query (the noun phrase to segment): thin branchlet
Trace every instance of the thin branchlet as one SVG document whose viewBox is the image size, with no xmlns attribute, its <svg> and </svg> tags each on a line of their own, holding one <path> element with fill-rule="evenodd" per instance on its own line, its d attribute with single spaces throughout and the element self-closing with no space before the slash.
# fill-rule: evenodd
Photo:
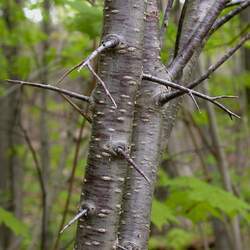
<svg viewBox="0 0 250 250">
<path fill-rule="evenodd" d="M 30 82 L 18 80 L 15 80 L 7 79 L 7 82 L 11 83 L 16 84 L 22 85 L 35 87 L 38 88 L 50 90 L 56 92 L 81 100 L 89 103 L 91 102 L 91 98 L 87 96 L 82 95 L 78 93 L 74 92 L 61 88 L 46 84 Z"/>
<path fill-rule="evenodd" d="M 230 20 L 241 12 L 249 6 L 250 6 L 250 0 L 245 0 L 247 1 L 241 1 L 240 6 L 239 6 L 225 15 L 220 18 L 214 23 L 212 27 L 209 31 L 207 35 L 207 37 L 211 36 L 213 33 Z"/>
<path fill-rule="evenodd" d="M 239 43 L 230 49 L 214 64 L 210 66 L 206 73 L 205 73 L 200 77 L 189 84 L 187 86 L 188 89 L 192 89 L 199 85 L 200 84 L 205 80 L 209 78 L 209 76 L 213 73 L 222 65 L 237 51 L 241 48 L 246 41 L 250 39 L 250 33 L 246 34 L 248 35 L 243 36 Z M 174 91 L 169 93 L 165 95 L 165 102 L 167 102 L 182 95 L 187 92 L 185 92 L 180 90 L 176 91 Z M 186 84 L 182 84 L 180 85 L 184 85 Z"/>
<path fill-rule="evenodd" d="M 197 26 L 193 31 L 191 35 L 187 40 L 184 45 L 183 44 L 181 51 L 180 49 L 172 62 L 171 60 L 171 64 L 167 67 L 168 74 L 170 75 L 171 79 L 175 79 L 182 71 L 192 56 L 196 49 L 200 47 L 206 37 L 207 34 L 211 28 L 214 22 L 224 7 L 226 3 L 226 0 L 223 0 L 219 1 L 215 1 L 215 3 L 209 7 L 209 8 L 205 16 L 199 22 Z"/>
<path fill-rule="evenodd" d="M 240 118 L 238 115 L 231 111 L 222 104 L 217 101 L 219 99 L 221 99 L 225 97 L 223 96 L 218 96 L 212 97 L 199 92 L 188 88 L 173 82 L 163 79 L 147 74 L 143 74 L 143 79 L 158 83 L 164 86 L 169 87 L 180 90 L 185 93 L 186 93 L 190 95 L 196 96 L 202 99 L 204 99 L 212 103 L 220 108 L 227 113 L 230 116 L 231 120 L 233 116 L 234 117 Z M 163 106 L 166 102 L 165 94 L 162 94 L 160 98 L 160 102 Z M 226 98 L 235 98 L 235 96 L 229 96 Z M 168 98 L 168 93 L 166 95 Z"/>
<path fill-rule="evenodd" d="M 231 0 L 233 1 L 229 1 L 225 7 L 226 8 L 241 4 L 246 2 L 246 0 Z"/>
<path fill-rule="evenodd" d="M 188 2 L 189 1 L 185 1 L 183 6 L 182 9 L 178 25 L 177 33 L 176 37 L 175 46 L 174 52 L 173 59 L 177 56 L 179 50 L 179 46 L 182 30 L 184 20 L 186 13 Z M 172 59 L 170 62 L 171 63 Z"/>
</svg>

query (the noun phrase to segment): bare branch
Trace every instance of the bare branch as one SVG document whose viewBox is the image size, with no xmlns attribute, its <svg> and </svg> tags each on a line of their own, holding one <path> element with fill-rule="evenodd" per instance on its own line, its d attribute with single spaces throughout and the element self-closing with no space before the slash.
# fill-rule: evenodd
<svg viewBox="0 0 250 250">
<path fill-rule="evenodd" d="M 171 78 L 172 79 L 176 78 L 178 75 L 184 68 L 187 64 L 189 60 L 192 56 L 196 49 L 200 47 L 205 39 L 207 34 L 211 28 L 216 19 L 224 7 L 227 1 L 226 0 L 222 0 L 220 1 L 215 1 L 207 11 L 205 16 L 199 22 L 196 28 L 192 33 L 192 34 L 188 40 L 182 48 L 178 53 L 173 61 L 167 68 L 168 73 Z"/>
<path fill-rule="evenodd" d="M 160 47 L 162 48 L 164 44 L 165 40 L 165 35 L 167 31 L 168 27 L 170 11 L 171 11 L 174 1 L 175 0 L 168 0 L 168 2 L 164 13 L 163 22 L 161 27 L 160 36 Z"/>
<path fill-rule="evenodd" d="M 90 97 L 89 97 L 64 89 L 50 85 L 46 84 L 36 83 L 24 81 L 17 80 L 13 80 L 7 79 L 7 82 L 21 85 L 32 86 L 38 88 L 46 89 L 60 93 L 77 99 L 82 100 L 86 102 L 90 103 L 91 101 Z"/>
<path fill-rule="evenodd" d="M 63 226 L 65 222 L 68 211 L 71 198 L 72 194 L 74 179 L 77 165 L 79 156 L 81 141 L 82 136 L 85 123 L 85 120 L 83 120 L 81 124 L 80 130 L 78 136 L 75 147 L 74 157 L 73 164 L 70 177 L 69 179 L 68 192 L 66 200 L 62 218 L 57 236 L 53 250 L 57 250 L 59 244 L 61 232 L 63 230 Z M 64 230 L 66 229 L 65 227 Z"/>
<path fill-rule="evenodd" d="M 69 227 L 73 224 L 79 219 L 83 216 L 87 215 L 88 209 L 80 209 L 79 213 L 73 218 L 67 223 L 69 224 L 66 224 L 60 232 L 61 235 L 68 227 Z"/>
<path fill-rule="evenodd" d="M 231 0 L 233 1 L 228 1 L 230 2 L 226 5 L 226 9 L 228 7 L 230 7 L 241 4 L 247 1 L 245 0 Z"/>
<path fill-rule="evenodd" d="M 43 205 L 44 207 L 44 203 L 46 195 L 46 190 L 44 181 L 42 173 L 42 170 L 40 166 L 37 154 L 33 146 L 30 138 L 26 130 L 21 123 L 19 124 L 24 136 L 25 140 L 32 155 L 35 165 L 35 166 L 37 173 L 40 186 L 42 194 L 42 197 Z"/>
<path fill-rule="evenodd" d="M 242 30 L 229 41 L 227 41 L 223 43 L 213 46 L 208 46 L 210 47 L 206 48 L 207 52 L 209 50 L 217 49 L 221 47 L 233 46 L 231 45 L 235 43 L 235 41 L 236 41 L 240 38 L 244 36 L 246 34 L 250 27 L 250 23 L 248 23 Z"/>
<path fill-rule="evenodd" d="M 210 75 L 214 72 L 230 58 L 237 50 L 241 48 L 246 41 L 250 39 L 250 33 L 249 33 L 243 37 L 238 44 L 237 44 L 233 47 L 224 55 L 213 65 L 210 66 L 207 72 L 202 75 L 201 77 L 189 84 L 187 86 L 188 89 L 193 89 L 205 80 L 209 78 Z M 187 92 L 181 91 L 175 91 L 165 96 L 165 100 L 166 102 L 178 97 L 182 95 Z"/>
<path fill-rule="evenodd" d="M 245 0 L 247 1 L 240 1 L 242 2 L 239 7 L 238 7 L 231 11 L 227 14 L 224 16 L 220 18 L 214 23 L 212 27 L 209 31 L 207 35 L 208 38 L 210 36 L 223 25 L 230 20 L 235 16 L 245 9 L 249 6 L 250 6 L 250 0 Z"/>
<path fill-rule="evenodd" d="M 234 116 L 238 118 L 240 118 L 239 116 L 231 111 L 223 105 L 217 101 L 220 98 L 218 97 L 211 97 L 209 96 L 193 90 L 183 86 L 167 80 L 156 77 L 151 75 L 145 74 L 143 74 L 143 79 L 152 81 L 160 84 L 164 86 L 169 87 L 180 90 L 190 95 L 192 94 L 193 95 L 206 100 L 214 104 L 220 108 L 227 113 L 230 117 L 231 118 Z M 168 102 L 168 92 L 166 95 L 167 98 L 165 98 L 165 94 L 163 94 L 160 101 L 163 106 L 166 102 L 166 99 Z M 222 99 L 225 96 L 221 96 Z"/>
<path fill-rule="evenodd" d="M 175 47 L 174 52 L 173 59 L 176 57 L 179 50 L 180 40 L 181 35 L 183 26 L 184 19 L 186 14 L 188 3 L 188 1 L 185 1 L 183 6 L 182 9 L 180 17 L 178 24 L 177 34 L 176 36 Z"/>
<path fill-rule="evenodd" d="M 189 94 L 194 103 L 197 108 L 199 112 L 201 112 L 198 104 L 195 98 L 192 93 L 191 91 Z"/>
<path fill-rule="evenodd" d="M 148 177 L 144 174 L 142 170 L 140 170 L 140 169 L 129 155 L 122 147 L 118 146 L 119 147 L 115 148 L 115 152 L 120 155 L 130 164 L 131 164 L 132 167 L 149 183 L 150 183 L 150 181 Z"/>
</svg>

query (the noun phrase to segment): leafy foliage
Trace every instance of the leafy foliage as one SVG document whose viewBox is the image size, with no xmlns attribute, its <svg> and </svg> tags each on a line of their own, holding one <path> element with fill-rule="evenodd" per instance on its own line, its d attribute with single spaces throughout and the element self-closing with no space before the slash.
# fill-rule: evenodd
<svg viewBox="0 0 250 250">
<path fill-rule="evenodd" d="M 228 215 L 226 216 L 232 217 L 238 214 L 242 215 L 248 222 L 250 218 L 249 215 L 250 207 L 247 203 L 230 193 L 225 191 L 220 188 L 207 183 L 198 179 L 194 177 L 178 177 L 174 179 L 165 179 L 165 184 L 169 190 L 169 195 L 165 202 L 161 205 L 163 210 L 167 211 L 166 215 L 161 217 L 165 222 L 170 221 L 174 221 L 173 213 L 177 216 L 184 216 L 189 219 L 196 223 L 200 221 L 206 221 L 209 217 L 211 215 L 220 219 L 223 219 L 223 215 Z M 161 227 L 163 225 L 158 220 L 160 217 L 155 216 L 155 218 L 153 213 L 153 221 L 157 226 Z M 158 210 L 161 206 L 157 203 L 154 204 L 159 206 Z M 157 211 L 157 208 L 154 209 Z"/>
<path fill-rule="evenodd" d="M 179 207 L 180 203 L 182 206 L 182 211 L 186 211 L 188 216 L 191 220 L 197 221 L 197 218 L 202 219 L 206 219 L 210 212 L 215 216 L 220 217 L 218 212 L 222 212 L 231 217 L 237 215 L 235 214 L 240 214 L 247 217 L 250 207 L 248 204 L 234 196 L 234 195 L 221 189 L 221 188 L 213 186 L 193 177 L 179 177 L 173 180 L 169 180 L 169 184 L 171 195 L 167 202 L 168 205 L 172 207 Z M 183 198 L 179 204 L 175 201 L 178 201 L 181 196 Z"/>
<path fill-rule="evenodd" d="M 192 241 L 194 237 L 194 235 L 192 232 L 188 232 L 180 228 L 173 228 L 172 230 L 171 228 L 167 234 L 168 235 L 154 237 L 150 239 L 149 244 L 149 249 L 161 249 L 167 247 L 167 249 L 172 250 L 184 250 Z"/>
<path fill-rule="evenodd" d="M 152 221 L 159 229 L 163 228 L 161 227 L 167 223 L 172 223 L 170 222 L 177 223 L 178 223 L 178 221 L 172 209 L 168 206 L 167 205 L 156 200 L 153 201 L 152 210 Z"/>
<path fill-rule="evenodd" d="M 5 208 L 0 207 L 0 224 L 2 223 L 4 224 L 12 231 L 18 236 L 21 236 L 27 239 L 28 237 L 29 239 L 29 234 L 27 226 L 22 222 L 16 218 L 13 214 L 4 209 Z"/>
</svg>

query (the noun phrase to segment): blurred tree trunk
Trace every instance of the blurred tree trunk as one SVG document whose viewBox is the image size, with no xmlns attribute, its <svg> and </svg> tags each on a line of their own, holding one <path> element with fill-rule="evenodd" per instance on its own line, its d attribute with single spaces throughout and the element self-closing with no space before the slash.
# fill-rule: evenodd
<svg viewBox="0 0 250 250">
<path fill-rule="evenodd" d="M 22 144 L 21 132 L 19 128 L 21 117 L 21 93 L 20 88 L 11 92 L 0 101 L 0 111 L 1 115 L 0 120 L 0 153 L 1 171 L 0 180 L 1 204 L 8 204 L 5 208 L 14 213 L 17 218 L 22 218 L 22 192 L 23 170 L 21 155 L 20 156 Z M 6 72 L 9 78 L 13 78 L 14 79 L 19 77 L 16 72 L 16 60 L 19 54 L 20 46 L 16 40 L 16 45 L 7 45 L 0 42 L 1 46 L 8 65 L 8 72 Z M 2 7 L 4 20 L 6 27 L 10 33 L 17 28 L 18 22 L 13 12 L 20 11 L 22 2 L 18 0 L 12 2 L 6 1 Z M 14 236 L 8 229 L 3 226 L 0 226 L 0 249 L 18 249 L 20 241 L 18 237 Z"/>
<path fill-rule="evenodd" d="M 216 153 L 215 157 L 217 161 L 218 167 L 222 181 L 222 185 L 226 191 L 233 193 L 233 189 L 231 179 L 229 173 L 229 168 L 225 153 L 223 148 L 219 134 L 219 130 L 215 113 L 214 108 L 210 103 L 205 102 L 205 106 L 208 113 L 209 121 L 209 127 L 212 143 L 213 149 L 214 147 Z M 227 232 L 226 226 L 221 222 L 215 219 L 213 222 L 215 230 L 215 235 L 216 239 L 215 246 L 217 250 L 224 250 L 228 249 L 237 250 L 242 250 L 242 245 L 240 232 L 239 217 L 235 217 L 229 221 L 229 232 Z M 206 87 L 204 93 L 208 94 Z"/>
<path fill-rule="evenodd" d="M 45 187 L 45 192 L 42 198 L 43 202 L 42 207 L 42 217 L 41 240 L 41 250 L 45 250 L 49 248 L 49 224 L 50 212 L 48 199 L 50 179 L 50 151 L 49 132 L 47 110 L 47 92 L 42 90 L 41 95 L 41 101 L 40 99 L 41 104 L 40 125 L 40 153 L 41 165 L 43 176 L 44 183 Z M 49 78 L 49 74 L 48 67 L 46 67 L 49 63 L 48 59 L 48 55 L 50 47 L 51 20 L 51 8 L 52 0 L 44 0 L 43 3 L 43 10 L 42 8 L 43 13 L 42 30 L 47 38 L 42 42 L 42 46 L 41 55 L 42 55 L 40 67 L 45 69 L 40 76 L 42 84 L 48 84 Z"/>
</svg>

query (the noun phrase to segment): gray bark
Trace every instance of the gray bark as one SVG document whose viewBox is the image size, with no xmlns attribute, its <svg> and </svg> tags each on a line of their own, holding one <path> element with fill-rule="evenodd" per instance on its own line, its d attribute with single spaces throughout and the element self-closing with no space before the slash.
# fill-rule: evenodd
<svg viewBox="0 0 250 250">
<path fill-rule="evenodd" d="M 127 164 L 125 160 L 106 151 L 110 148 L 120 145 L 126 148 L 130 145 L 135 96 L 136 91 L 142 72 L 142 47 L 143 21 L 145 6 L 145 0 L 135 1 L 125 1 L 121 0 L 111 1 L 105 0 L 104 17 L 103 40 L 109 35 L 118 35 L 123 39 L 123 43 L 116 48 L 101 54 L 99 62 L 99 75 L 106 84 L 118 106 L 117 110 L 107 97 L 102 87 L 99 84 L 94 91 L 94 116 L 92 128 L 92 133 L 89 150 L 88 163 L 81 199 L 81 207 L 89 209 L 87 217 L 80 219 L 78 225 L 75 249 L 96 249 L 109 250 L 116 247 L 118 222 L 121 208 L 122 191 L 127 169 Z"/>
<path fill-rule="evenodd" d="M 150 228 L 150 220 L 151 206 L 158 164 L 159 164 L 161 147 L 161 123 L 162 115 L 161 106 L 157 98 L 167 89 L 149 81 L 143 80 L 139 88 L 136 101 L 135 112 L 135 116 L 133 126 L 132 149 L 132 155 L 133 159 L 138 166 L 150 180 L 150 184 L 145 181 L 134 169 L 130 168 L 128 172 L 128 177 L 126 183 L 126 189 L 124 194 L 122 212 L 119 233 L 119 244 L 126 249 L 147 249 L 148 240 Z M 149 0 L 147 6 L 145 25 L 143 64 L 143 72 L 150 74 L 157 73 L 164 77 L 166 76 L 166 72 L 160 61 L 159 20 L 159 12 L 156 0 Z"/>
</svg>

